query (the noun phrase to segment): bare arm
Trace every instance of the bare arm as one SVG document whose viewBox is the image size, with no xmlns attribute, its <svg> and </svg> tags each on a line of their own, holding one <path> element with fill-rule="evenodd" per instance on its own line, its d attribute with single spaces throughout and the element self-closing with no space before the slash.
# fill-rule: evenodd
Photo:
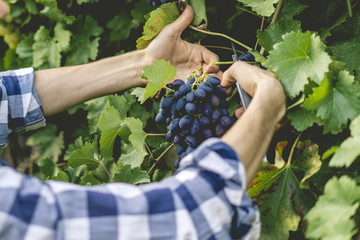
<svg viewBox="0 0 360 240">
<path fill-rule="evenodd" d="M 182 40 L 180 36 L 183 30 L 192 22 L 193 16 L 193 11 L 189 4 L 179 18 L 173 23 L 167 26 L 147 48 L 143 50 L 134 51 L 117 56 L 82 65 L 35 71 L 35 86 L 39 95 L 43 108 L 45 116 L 52 115 L 90 99 L 110 94 L 138 86 L 145 85 L 146 81 L 141 78 L 143 66 L 151 64 L 157 59 L 164 59 L 170 61 L 173 66 L 177 69 L 177 78 L 185 79 L 194 70 L 202 66 L 209 73 L 215 73 L 219 71 L 218 67 L 214 65 L 209 66 L 210 63 L 218 61 L 218 56 L 208 50 L 204 47 L 197 44 L 192 44 Z"/>
<path fill-rule="evenodd" d="M 247 187 L 250 185 L 256 174 L 269 145 L 278 123 L 285 114 L 285 96 L 280 82 L 275 78 L 273 73 L 261 69 L 243 62 L 237 62 L 231 66 L 228 70 L 224 72 L 222 86 L 229 86 L 238 81 L 241 86 L 254 98 L 248 108 L 236 122 L 233 126 L 221 139 L 233 148 L 237 153 L 241 159 L 246 169 Z"/>
</svg>

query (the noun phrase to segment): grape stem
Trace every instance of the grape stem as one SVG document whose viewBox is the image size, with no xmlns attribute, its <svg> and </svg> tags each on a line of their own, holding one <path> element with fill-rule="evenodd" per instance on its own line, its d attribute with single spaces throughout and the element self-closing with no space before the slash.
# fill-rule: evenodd
<svg viewBox="0 0 360 240">
<path fill-rule="evenodd" d="M 190 25 L 189 27 L 194 30 L 196 31 L 210 35 L 218 36 L 226 38 L 241 46 L 250 51 L 253 50 L 253 49 L 246 45 L 229 36 L 226 35 L 226 34 L 214 32 L 202 30 L 194 26 Z"/>
<path fill-rule="evenodd" d="M 168 148 L 164 150 L 164 151 L 159 157 L 155 159 L 155 161 L 147 173 L 147 175 L 151 175 L 150 174 L 155 167 L 158 163 L 161 158 L 176 144 L 172 143 Z"/>
<path fill-rule="evenodd" d="M 160 133 L 146 133 L 147 136 L 166 136 L 166 134 Z"/>
<path fill-rule="evenodd" d="M 115 182 L 111 175 L 108 171 L 104 164 L 100 161 L 99 162 L 102 166 L 106 172 L 107 174 L 110 178 L 113 183 L 115 183 Z"/>
<path fill-rule="evenodd" d="M 352 17 L 353 16 L 351 2 L 350 0 L 347 0 L 347 5 L 349 16 L 350 17 Z"/>
<path fill-rule="evenodd" d="M 303 94 L 299 100 L 290 106 L 286 108 L 288 109 L 286 110 L 290 110 L 303 103 L 305 99 L 305 95 Z"/>
<path fill-rule="evenodd" d="M 302 134 L 302 132 L 301 132 L 296 139 L 293 145 L 290 153 L 289 156 L 287 164 L 288 167 L 291 165 L 293 154 L 297 144 Z"/>
</svg>

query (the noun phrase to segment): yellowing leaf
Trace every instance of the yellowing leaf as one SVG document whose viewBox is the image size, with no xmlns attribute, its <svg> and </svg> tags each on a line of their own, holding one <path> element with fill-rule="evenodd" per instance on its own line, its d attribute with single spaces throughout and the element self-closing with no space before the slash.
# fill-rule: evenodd
<svg viewBox="0 0 360 240">
<path fill-rule="evenodd" d="M 274 4 L 275 4 L 280 0 L 239 0 L 237 1 L 241 2 L 247 6 L 251 7 L 253 11 L 255 11 L 258 15 L 263 16 L 270 17 L 275 11 Z"/>
</svg>

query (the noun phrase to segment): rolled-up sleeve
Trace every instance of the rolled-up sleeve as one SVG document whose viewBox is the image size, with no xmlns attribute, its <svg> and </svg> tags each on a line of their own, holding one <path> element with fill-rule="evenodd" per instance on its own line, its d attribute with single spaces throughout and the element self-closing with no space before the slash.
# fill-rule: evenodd
<svg viewBox="0 0 360 240">
<path fill-rule="evenodd" d="M 8 135 L 12 132 L 20 133 L 46 125 L 40 100 L 36 91 L 34 84 L 34 72 L 33 68 L 23 68 L 23 69 L 4 71 L 6 72 L 0 72 L 0 100 L 1 98 L 0 107 L 0 147 L 5 147 L 8 143 Z"/>
</svg>

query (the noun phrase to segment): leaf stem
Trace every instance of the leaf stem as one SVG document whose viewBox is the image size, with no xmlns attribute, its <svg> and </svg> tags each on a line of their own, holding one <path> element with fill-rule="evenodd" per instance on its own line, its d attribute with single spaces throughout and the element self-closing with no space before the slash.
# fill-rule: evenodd
<svg viewBox="0 0 360 240">
<path fill-rule="evenodd" d="M 233 61 L 226 61 L 224 62 L 213 62 L 209 64 L 211 65 L 230 65 L 234 63 Z"/>
<path fill-rule="evenodd" d="M 166 134 L 160 133 L 146 133 L 147 136 L 166 136 Z"/>
<path fill-rule="evenodd" d="M 251 14 L 255 16 L 260 17 L 260 16 L 253 12 L 245 8 L 244 8 L 237 6 L 236 7 L 236 8 L 243 11 Z"/>
<path fill-rule="evenodd" d="M 250 51 L 250 50 L 254 50 L 253 49 L 246 45 L 229 36 L 226 35 L 226 34 L 214 32 L 202 30 L 194 26 L 190 25 L 189 27 L 194 30 L 200 32 L 210 35 L 218 36 L 226 38 L 241 46 Z"/>
<path fill-rule="evenodd" d="M 305 94 L 303 94 L 299 100 L 293 104 L 291 106 L 287 107 L 287 111 L 290 110 L 295 107 L 303 103 L 305 99 Z"/>
<path fill-rule="evenodd" d="M 154 159 L 154 157 L 151 150 L 150 149 L 147 143 L 145 141 L 145 146 L 150 155 L 150 158 L 153 159 Z"/>
<path fill-rule="evenodd" d="M 352 11 L 351 0 L 347 0 L 347 5 L 349 16 L 352 17 L 353 15 Z"/>
<path fill-rule="evenodd" d="M 292 159 L 294 152 L 296 146 L 302 134 L 302 132 L 301 132 L 296 139 L 293 145 L 288 159 L 287 166 L 290 166 L 292 161 Z"/>
<path fill-rule="evenodd" d="M 233 49 L 228 47 L 221 46 L 209 45 L 204 45 L 204 47 L 209 48 L 213 48 L 222 49 L 226 50 L 233 51 Z M 237 52 L 241 54 L 244 54 L 244 52 L 236 49 L 236 53 Z"/>
<path fill-rule="evenodd" d="M 263 31 L 264 24 L 265 18 L 265 16 L 263 16 L 261 23 L 261 25 L 259 30 L 262 31 Z M 254 48 L 256 51 L 256 49 L 258 45 L 259 40 L 258 37 Z"/>
<path fill-rule="evenodd" d="M 154 163 L 153 164 L 150 168 L 148 172 L 147 171 L 147 175 L 151 175 L 150 174 L 154 168 L 158 163 L 162 156 L 163 157 L 174 145 L 174 143 L 172 143 L 169 147 L 165 149 L 163 153 L 157 158 L 156 158 Z"/>
<path fill-rule="evenodd" d="M 102 166 L 106 172 L 107 174 L 110 178 L 113 183 L 115 183 L 115 182 L 112 177 L 110 173 L 108 171 L 104 164 L 100 161 L 99 162 Z"/>
</svg>

